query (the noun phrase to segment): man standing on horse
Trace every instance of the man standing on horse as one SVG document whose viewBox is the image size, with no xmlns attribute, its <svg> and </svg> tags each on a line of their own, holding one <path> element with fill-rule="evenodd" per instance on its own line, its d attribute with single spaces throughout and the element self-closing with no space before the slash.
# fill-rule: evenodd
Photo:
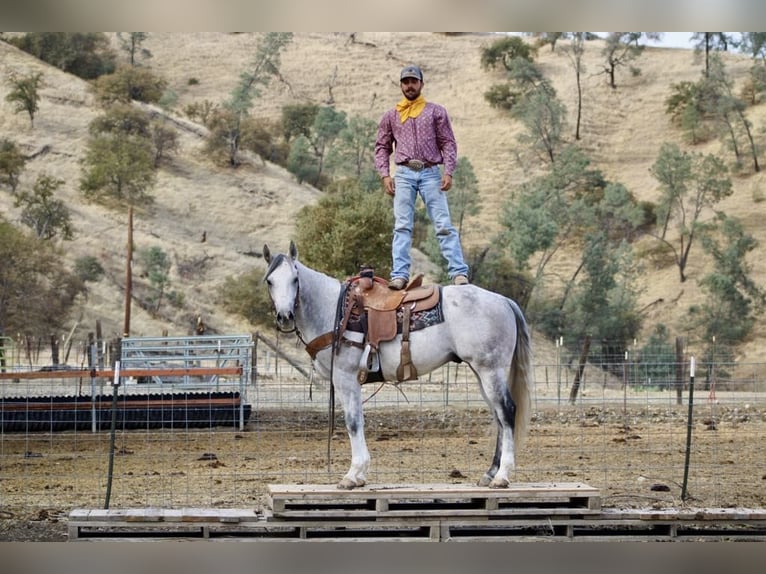
<svg viewBox="0 0 766 574">
<path fill-rule="evenodd" d="M 442 106 L 425 100 L 421 93 L 423 85 L 423 75 L 419 66 L 409 65 L 402 69 L 400 76 L 400 87 L 404 97 L 395 107 L 386 112 L 379 123 L 375 149 L 375 166 L 382 179 L 384 191 L 393 198 L 394 218 L 394 232 L 392 246 L 393 265 L 389 287 L 398 290 L 403 289 L 409 280 L 415 204 L 418 193 L 422 197 L 437 237 L 442 255 L 448 263 L 448 274 L 455 285 L 467 284 L 469 269 L 464 260 L 459 235 L 451 222 L 446 193 L 452 186 L 452 175 L 457 163 L 457 145 L 446 109 Z M 390 174 L 389 161 L 392 153 L 397 167 L 393 180 Z"/>
</svg>

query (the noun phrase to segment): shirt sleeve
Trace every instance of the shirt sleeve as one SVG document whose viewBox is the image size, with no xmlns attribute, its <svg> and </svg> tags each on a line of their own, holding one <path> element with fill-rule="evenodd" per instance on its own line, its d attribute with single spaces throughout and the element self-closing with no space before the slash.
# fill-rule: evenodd
<svg viewBox="0 0 766 574">
<path fill-rule="evenodd" d="M 374 150 L 374 154 L 375 168 L 381 178 L 390 175 L 390 157 L 393 152 L 394 138 L 390 117 L 392 112 L 387 112 L 382 118 L 379 124 Z"/>
<path fill-rule="evenodd" d="M 451 176 L 456 168 L 457 160 L 457 145 L 449 117 L 445 108 L 440 106 L 435 116 L 437 146 L 441 152 L 444 166 L 444 173 Z"/>
</svg>

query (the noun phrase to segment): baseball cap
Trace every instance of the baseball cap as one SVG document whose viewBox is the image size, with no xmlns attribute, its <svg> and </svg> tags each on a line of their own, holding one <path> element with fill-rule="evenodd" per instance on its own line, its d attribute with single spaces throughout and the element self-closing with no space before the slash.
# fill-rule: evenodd
<svg viewBox="0 0 766 574">
<path fill-rule="evenodd" d="M 400 81 L 406 78 L 414 78 L 423 81 L 423 77 L 421 69 L 417 66 L 413 65 L 408 65 L 402 69 L 400 77 Z"/>
</svg>

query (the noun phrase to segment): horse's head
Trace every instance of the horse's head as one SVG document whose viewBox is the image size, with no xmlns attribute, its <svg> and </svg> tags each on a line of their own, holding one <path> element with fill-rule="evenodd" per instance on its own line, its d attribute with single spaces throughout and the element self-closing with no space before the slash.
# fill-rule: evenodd
<svg viewBox="0 0 766 574">
<path fill-rule="evenodd" d="M 291 240 L 288 255 L 283 254 L 271 255 L 268 245 L 264 245 L 263 253 L 265 261 L 269 265 L 264 280 L 267 285 L 270 297 L 274 308 L 277 326 L 280 331 L 289 332 L 295 330 L 295 309 L 298 303 L 299 282 L 296 263 L 297 259 L 297 249 Z"/>
</svg>

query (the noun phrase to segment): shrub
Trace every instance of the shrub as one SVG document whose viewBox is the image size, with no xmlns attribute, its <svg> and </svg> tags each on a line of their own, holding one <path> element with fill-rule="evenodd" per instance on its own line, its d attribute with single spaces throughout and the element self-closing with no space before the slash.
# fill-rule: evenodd
<svg viewBox="0 0 766 574">
<path fill-rule="evenodd" d="M 104 274 L 105 270 L 96 257 L 88 255 L 78 258 L 75 263 L 75 274 L 84 282 L 98 282 Z"/>
</svg>

